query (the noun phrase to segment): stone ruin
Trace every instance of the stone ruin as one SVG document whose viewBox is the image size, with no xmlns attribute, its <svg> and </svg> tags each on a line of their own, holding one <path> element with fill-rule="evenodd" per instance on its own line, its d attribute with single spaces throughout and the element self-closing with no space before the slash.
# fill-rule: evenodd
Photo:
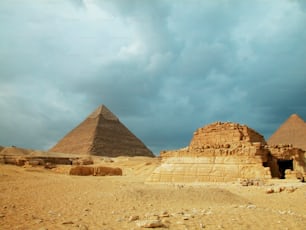
<svg viewBox="0 0 306 230">
<path fill-rule="evenodd" d="M 287 178 L 288 179 L 292 179 L 297 178 L 303 181 L 306 179 L 305 175 L 306 169 L 305 156 L 304 158 L 305 151 L 299 148 L 294 147 L 290 144 L 280 144 L 278 145 L 273 145 L 268 147 L 270 151 L 268 157 L 267 165 L 270 169 L 272 177 L 277 178 L 277 177 L 283 179 Z"/>
<path fill-rule="evenodd" d="M 69 172 L 69 175 L 86 176 L 122 176 L 122 169 L 117 167 L 116 168 L 103 166 L 97 166 L 95 167 L 91 166 L 87 166 L 79 165 L 81 166 L 76 166 L 71 168 Z"/>
<path fill-rule="evenodd" d="M 43 166 L 47 168 L 54 167 L 57 165 L 88 165 L 94 163 L 90 156 L 74 155 L 66 154 L 62 154 L 50 153 L 42 151 L 38 151 L 16 147 L 6 147 L 0 148 L 0 164 L 8 164 L 20 166 L 28 165 L 33 166 Z"/>
<path fill-rule="evenodd" d="M 302 156 L 305 153 L 300 149 L 295 148 L 277 149 L 268 147 L 263 136 L 247 126 L 236 123 L 226 122 L 216 122 L 198 129 L 194 134 L 189 146 L 183 149 L 167 151 L 162 151 L 160 155 L 162 159 L 162 163 L 152 174 L 146 182 L 184 183 L 189 182 L 193 183 L 208 182 L 223 182 L 234 181 L 238 179 L 268 179 L 273 176 L 281 178 L 281 172 L 287 169 L 298 170 L 301 174 L 305 175 L 305 162 Z M 291 165 L 281 164 L 282 159 L 288 159 L 287 154 L 292 161 L 296 162 Z M 278 150 L 281 154 L 275 154 Z"/>
</svg>

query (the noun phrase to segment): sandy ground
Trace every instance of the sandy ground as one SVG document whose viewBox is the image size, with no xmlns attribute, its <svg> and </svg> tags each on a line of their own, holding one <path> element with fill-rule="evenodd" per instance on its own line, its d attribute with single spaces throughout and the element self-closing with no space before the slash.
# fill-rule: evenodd
<svg viewBox="0 0 306 230">
<path fill-rule="evenodd" d="M 145 183 L 145 179 L 159 163 L 159 159 L 154 159 L 142 157 L 128 158 L 115 158 L 113 163 L 95 159 L 100 165 L 113 166 L 119 166 L 123 168 L 124 176 L 93 177 L 69 176 L 68 173 L 70 166 L 59 166 L 55 169 L 49 170 L 41 168 L 21 167 L 6 165 L 0 165 L 0 229 L 35 229 L 39 230 L 66 229 L 141 229 L 139 225 L 145 220 L 155 220 L 160 219 L 166 229 L 296 229 L 306 229 L 306 188 L 305 183 L 281 180 L 272 180 L 263 186 L 242 186 L 238 183 L 207 183 L 201 186 L 158 185 Z M 266 190 L 271 187 L 275 188 L 286 187 L 285 191 L 267 195 Z M 288 192 L 292 186 L 298 188 L 293 192 Z"/>
</svg>

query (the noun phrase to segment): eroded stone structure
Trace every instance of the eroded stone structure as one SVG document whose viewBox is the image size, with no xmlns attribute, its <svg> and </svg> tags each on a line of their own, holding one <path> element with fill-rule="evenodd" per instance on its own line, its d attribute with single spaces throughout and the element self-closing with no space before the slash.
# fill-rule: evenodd
<svg viewBox="0 0 306 230">
<path fill-rule="evenodd" d="M 269 166 L 271 171 L 272 177 L 276 177 L 284 179 L 285 178 L 292 178 L 294 177 L 303 180 L 306 169 L 305 159 L 304 157 L 305 151 L 299 148 L 292 147 L 294 145 L 284 144 L 275 145 L 269 146 L 269 151 L 267 166 Z"/>
<path fill-rule="evenodd" d="M 279 162 L 280 156 L 276 154 L 274 149 L 270 150 L 265 141 L 263 136 L 254 130 L 244 125 L 228 122 L 215 122 L 197 130 L 194 134 L 189 146 L 183 149 L 161 152 L 162 162 L 161 166 L 157 168 L 148 179 L 148 182 L 183 183 L 188 182 L 195 183 L 207 181 L 218 182 L 234 181 L 238 179 L 267 179 L 272 177 L 271 173 L 276 174 L 276 171 L 283 167 L 276 166 L 271 171 L 269 166 L 274 165 L 273 161 Z M 301 150 L 296 150 L 292 149 L 288 153 L 291 157 Z M 298 169 L 305 173 L 305 167 L 303 166 Z M 286 155 L 283 148 L 281 150 L 282 156 Z M 290 168 L 284 166 L 285 170 Z"/>
<path fill-rule="evenodd" d="M 165 151 L 160 153 L 163 161 L 162 165 L 156 169 L 148 180 L 150 182 L 191 182 L 214 181 L 232 181 L 241 178 L 271 178 L 270 170 L 264 167 L 262 163 L 267 160 L 268 150 L 264 147 L 266 143 L 264 139 L 260 134 L 246 126 L 235 123 L 225 122 L 227 123 L 217 122 L 198 129 L 195 133 L 189 146 L 183 149 L 172 151 Z"/>
<path fill-rule="evenodd" d="M 63 165 L 84 164 L 88 163 L 88 158 L 80 155 L 76 155 L 52 153 L 42 151 L 38 151 L 16 147 L 4 147 L 0 153 L 0 163 L 5 164 L 10 164 L 20 166 L 26 165 L 26 164 L 34 166 L 45 166 L 48 164 L 55 165 L 59 164 Z"/>
<path fill-rule="evenodd" d="M 117 167 L 115 168 L 111 167 L 99 166 L 95 167 L 87 166 L 76 166 L 72 168 L 71 168 L 69 172 L 69 175 L 88 176 L 122 176 L 122 169 Z"/>
</svg>

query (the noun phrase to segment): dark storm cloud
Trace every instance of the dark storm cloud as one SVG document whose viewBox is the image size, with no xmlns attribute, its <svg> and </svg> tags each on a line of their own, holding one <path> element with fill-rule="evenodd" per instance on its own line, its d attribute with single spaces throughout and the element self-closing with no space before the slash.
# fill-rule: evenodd
<svg viewBox="0 0 306 230">
<path fill-rule="evenodd" d="M 306 45 L 306 9 L 303 1 L 235 1 L 235 3 L 224 0 L 216 1 L 93 1 L 58 1 L 50 0 L 43 3 L 15 1 L 1 1 L 0 6 L 0 109 L 0 145 L 18 145 L 26 147 L 47 149 L 66 133 L 81 121 L 100 104 L 105 104 L 139 137 L 157 154 L 161 149 L 180 148 L 188 144 L 195 129 L 214 121 L 232 121 L 246 124 L 262 133 L 267 139 L 290 114 L 295 113 L 306 119 Z"/>
</svg>

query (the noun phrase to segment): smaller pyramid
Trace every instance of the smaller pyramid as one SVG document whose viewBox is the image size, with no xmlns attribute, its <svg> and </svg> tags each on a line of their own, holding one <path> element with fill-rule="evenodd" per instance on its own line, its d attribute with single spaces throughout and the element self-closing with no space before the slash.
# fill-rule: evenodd
<svg viewBox="0 0 306 230">
<path fill-rule="evenodd" d="M 306 150 L 306 124 L 304 120 L 299 116 L 296 114 L 292 114 L 276 131 L 269 139 L 268 142 L 269 145 L 286 144 L 291 144 L 295 147 L 302 148 L 300 149 Z"/>
<path fill-rule="evenodd" d="M 93 112 L 81 123 L 77 127 L 72 130 L 65 136 L 54 146 L 48 151 L 53 152 L 80 154 L 86 154 L 112 157 L 123 156 L 147 156 L 154 157 L 153 153 L 145 146 L 143 142 L 139 139 L 126 127 L 119 120 L 105 105 L 101 105 Z"/>
</svg>

